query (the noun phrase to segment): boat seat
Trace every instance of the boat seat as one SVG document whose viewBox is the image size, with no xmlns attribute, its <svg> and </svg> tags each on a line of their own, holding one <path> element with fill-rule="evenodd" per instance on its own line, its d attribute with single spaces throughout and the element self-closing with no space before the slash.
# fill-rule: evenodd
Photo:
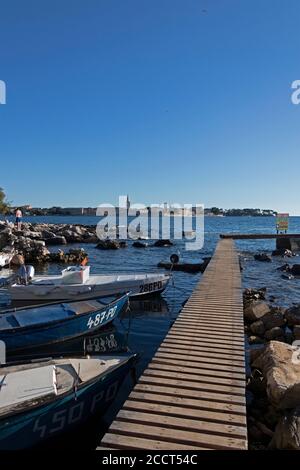
<svg viewBox="0 0 300 470">
<path fill-rule="evenodd" d="M 99 359 L 94 359 L 90 358 L 89 360 L 82 360 L 75 358 L 71 358 L 69 361 L 78 377 L 83 382 L 90 380 L 103 373 L 110 368 L 119 364 L 121 360 L 117 358 L 105 359 L 103 361 L 99 361 Z"/>
<path fill-rule="evenodd" d="M 25 406 L 30 406 L 30 403 L 35 404 L 37 400 L 43 400 L 48 399 L 57 395 L 56 380 L 56 369 L 54 365 L 46 365 L 48 366 L 39 367 L 34 369 L 12 372 L 5 374 L 5 368 L 0 375 L 0 415 L 7 410 L 14 412 Z"/>
</svg>

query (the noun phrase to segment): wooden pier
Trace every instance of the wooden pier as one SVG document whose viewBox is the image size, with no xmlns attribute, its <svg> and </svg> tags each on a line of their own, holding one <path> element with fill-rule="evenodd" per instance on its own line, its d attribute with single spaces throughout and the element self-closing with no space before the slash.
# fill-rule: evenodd
<svg viewBox="0 0 300 470">
<path fill-rule="evenodd" d="M 103 438 L 99 449 L 138 450 L 176 450 L 247 449 L 247 439 L 245 393 L 244 331 L 241 280 L 238 256 L 232 240 L 220 240 L 213 257 L 204 274 L 153 358 L 136 385 Z"/>
<path fill-rule="evenodd" d="M 220 234 L 220 238 L 223 239 L 241 240 L 270 239 L 277 239 L 275 240 L 282 239 L 300 239 L 300 234 L 296 233 L 283 233 L 285 234 L 279 233 L 281 234 L 273 233 L 250 233 L 246 234 L 240 233 L 227 233 L 223 234 Z"/>
</svg>

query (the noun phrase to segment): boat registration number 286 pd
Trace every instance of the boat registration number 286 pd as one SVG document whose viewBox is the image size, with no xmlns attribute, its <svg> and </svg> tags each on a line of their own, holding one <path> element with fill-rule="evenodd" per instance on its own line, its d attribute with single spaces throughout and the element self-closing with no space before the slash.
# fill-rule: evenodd
<svg viewBox="0 0 300 470">
<path fill-rule="evenodd" d="M 96 327 L 100 325 L 104 322 L 109 320 L 109 319 L 114 317 L 115 314 L 117 309 L 117 304 L 116 306 L 109 308 L 109 309 L 102 312 L 89 317 L 87 324 L 88 328 L 90 329 L 94 327 Z"/>
<path fill-rule="evenodd" d="M 151 283 L 147 284 L 144 284 L 140 285 L 140 293 L 147 293 L 156 291 L 162 289 L 162 281 L 159 281 Z"/>
</svg>

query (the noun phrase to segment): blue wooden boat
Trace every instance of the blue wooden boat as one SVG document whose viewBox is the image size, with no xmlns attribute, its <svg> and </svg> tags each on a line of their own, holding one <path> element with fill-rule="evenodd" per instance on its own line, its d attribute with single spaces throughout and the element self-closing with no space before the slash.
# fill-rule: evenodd
<svg viewBox="0 0 300 470">
<path fill-rule="evenodd" d="M 40 360 L 43 358 L 65 357 L 91 355 L 111 355 L 111 354 L 128 352 L 128 334 L 118 331 L 114 325 L 111 324 L 102 328 L 94 334 L 85 335 L 68 340 L 60 343 L 56 343 L 54 348 L 52 344 L 51 344 L 40 347 L 27 347 L 25 351 L 17 351 L 6 355 L 6 362 L 11 364 L 19 362 L 18 363 L 35 359 Z"/>
<path fill-rule="evenodd" d="M 55 304 L 51 304 L 44 306 L 12 310 L 6 312 L 0 315 L 0 340 L 5 343 L 7 354 L 33 347 L 43 346 L 60 342 L 73 338 L 92 333 L 107 324 L 113 321 L 122 311 L 128 301 L 128 293 L 111 301 L 112 298 Z"/>
<path fill-rule="evenodd" d="M 134 365 L 136 356 L 130 353 L 126 353 L 121 355 L 58 359 L 0 368 L 0 450 L 12 450 L 29 448 L 44 440 L 59 434 L 79 425 L 89 417 L 95 413 L 105 412 L 114 399 L 123 380 Z"/>
</svg>

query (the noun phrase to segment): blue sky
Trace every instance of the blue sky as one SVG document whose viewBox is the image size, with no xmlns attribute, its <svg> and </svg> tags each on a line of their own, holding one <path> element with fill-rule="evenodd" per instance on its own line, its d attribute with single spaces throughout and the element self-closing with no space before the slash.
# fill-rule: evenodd
<svg viewBox="0 0 300 470">
<path fill-rule="evenodd" d="M 299 182 L 300 164 L 300 107 L 291 103 L 291 82 L 300 78 L 300 39 L 299 30 L 300 2 L 295 0 L 95 0 L 2 0 L 0 6 L 0 78 L 7 84 L 7 105 L 0 105 L 0 184 L 14 204 L 30 203 L 35 206 L 84 206 L 116 201 L 119 194 L 129 194 L 134 202 L 155 203 L 166 201 L 182 203 L 201 203 L 226 207 L 263 207 L 300 214 Z"/>
</svg>

